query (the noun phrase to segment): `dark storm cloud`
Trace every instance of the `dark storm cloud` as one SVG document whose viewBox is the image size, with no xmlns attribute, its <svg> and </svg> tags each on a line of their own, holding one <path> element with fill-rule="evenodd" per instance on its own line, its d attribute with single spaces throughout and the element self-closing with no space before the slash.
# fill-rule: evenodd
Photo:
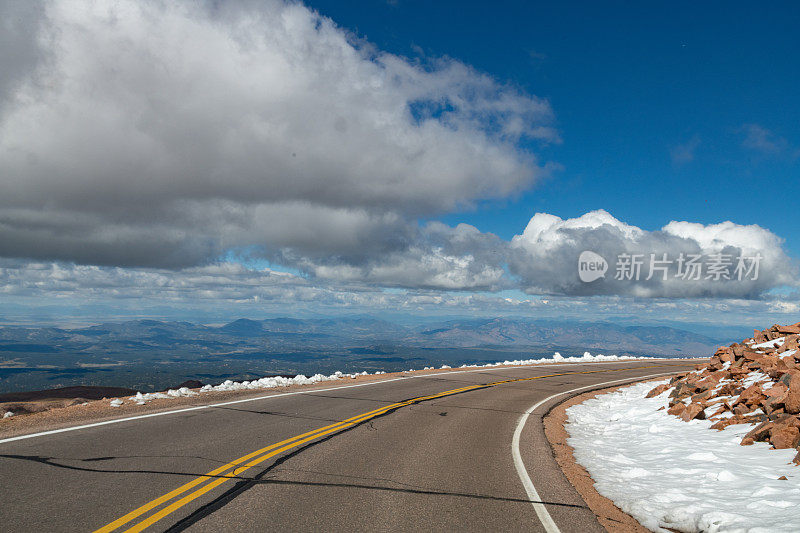
<svg viewBox="0 0 800 533">
<path fill-rule="evenodd" d="M 533 155 L 517 148 L 519 139 L 559 140 L 549 124 L 553 115 L 547 102 L 524 94 L 454 60 L 410 61 L 357 43 L 341 29 L 299 4 L 282 2 L 202 4 L 191 2 L 55 2 L 40 8 L 21 2 L 4 4 L 4 24 L 11 26 L 2 60 L 10 75 L 4 77 L 0 123 L 0 163 L 3 194 L 0 198 L 0 255 L 119 265 L 184 266 L 209 260 L 235 246 L 291 247 L 312 253 L 355 254 L 383 253 L 385 235 L 413 231 L 416 217 L 449 211 L 484 198 L 503 197 L 530 186 L 541 171 Z"/>
</svg>

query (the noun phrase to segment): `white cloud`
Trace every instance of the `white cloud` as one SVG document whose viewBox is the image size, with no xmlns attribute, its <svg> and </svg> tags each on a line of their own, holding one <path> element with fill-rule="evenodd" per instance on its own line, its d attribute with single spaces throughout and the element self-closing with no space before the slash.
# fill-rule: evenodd
<svg viewBox="0 0 800 533">
<path fill-rule="evenodd" d="M 684 143 L 673 147 L 670 151 L 670 153 L 673 165 L 680 166 L 694 161 L 695 157 L 695 153 L 701 142 L 700 137 L 696 135 Z"/>
<path fill-rule="evenodd" d="M 536 213 L 532 218 L 521 235 L 517 235 L 512 238 L 512 245 L 524 248 L 533 253 L 541 255 L 543 253 L 566 244 L 571 245 L 576 244 L 576 240 L 569 235 L 575 231 L 592 230 L 604 227 L 617 231 L 627 239 L 634 240 L 641 236 L 643 232 L 639 228 L 621 222 L 602 209 L 587 213 L 577 218 L 564 220 L 557 216 L 545 213 Z"/>
<path fill-rule="evenodd" d="M 0 2 L 0 144 L 0 257 L 34 259 L 43 263 L 3 271 L 4 294 L 23 295 L 49 288 L 53 295 L 95 294 L 99 297 L 151 297 L 237 301 L 291 299 L 355 304 L 366 297 L 396 305 L 420 305 L 443 298 L 434 291 L 494 291 L 516 288 L 555 295 L 698 296 L 754 298 L 773 287 L 796 283 L 796 273 L 777 236 L 758 226 L 672 222 L 659 231 L 645 231 L 598 210 L 569 220 L 537 213 L 522 233 L 507 241 L 471 226 L 416 222 L 489 198 L 504 198 L 529 187 L 544 170 L 526 147 L 530 141 L 559 142 L 549 104 L 452 59 L 407 59 L 376 50 L 301 4 L 280 1 L 205 3 L 154 0 L 106 2 L 56 0 L 48 3 Z M 760 252 L 764 255 L 761 279 L 753 283 L 660 282 L 580 284 L 576 270 L 577 255 L 590 249 L 610 259 L 620 253 Z M 231 249 L 246 249 L 277 264 L 297 268 L 309 279 L 210 263 Z M 762 151 L 781 146 L 781 140 L 759 126 L 750 125 L 745 143 Z M 406 288 L 414 294 L 387 299 L 379 287 Z M 464 303 L 475 295 L 450 296 L 442 301 Z"/>
<path fill-rule="evenodd" d="M 758 252 L 768 253 L 772 259 L 783 253 L 781 246 L 783 240 L 769 231 L 757 225 L 741 225 L 728 221 L 716 224 L 706 225 L 682 221 L 672 221 L 661 229 L 664 233 L 697 242 L 705 253 L 716 252 L 721 252 L 727 247 L 735 247 L 741 249 L 744 253 L 751 254 Z"/>
<path fill-rule="evenodd" d="M 729 298 L 699 299 L 642 299 L 630 296 L 552 296 L 545 299 L 513 293 L 488 294 L 434 290 L 387 290 L 362 284 L 330 283 L 267 269 L 248 269 L 238 264 L 226 263 L 176 270 L 99 267 L 52 263 L 0 262 L 0 290 L 4 303 L 2 322 L 7 323 L 15 319 L 40 324 L 54 318 L 63 325 L 67 316 L 78 323 L 94 323 L 110 319 L 153 317 L 198 321 L 229 321 L 231 317 L 288 316 L 333 313 L 407 313 L 450 316 L 519 316 L 569 318 L 580 320 L 630 319 L 636 316 L 636 322 L 706 323 L 716 325 L 795 323 L 798 310 L 797 294 L 772 295 L 756 300 Z"/>
<path fill-rule="evenodd" d="M 0 68 L 15 74 L 0 90 L 0 187 L 0 255 L 115 265 L 189 266 L 212 259 L 229 247 L 254 245 L 349 253 L 356 236 L 412 231 L 415 217 L 449 211 L 481 199 L 506 196 L 529 187 L 541 172 L 533 155 L 519 148 L 518 140 L 531 139 L 557 143 L 550 105 L 449 58 L 413 61 L 376 50 L 302 5 L 280 1 L 207 3 L 123 0 L 119 2 L 58 0 L 30 10 L 21 3 L 2 4 L 2 19 L 17 21 L 20 9 L 32 22 L 10 42 L 11 52 L 0 56 Z"/>
<path fill-rule="evenodd" d="M 356 281 L 380 286 L 450 290 L 488 290 L 493 291 L 510 286 L 504 267 L 506 244 L 493 234 L 483 233 L 473 226 L 460 224 L 453 228 L 438 222 L 432 222 L 419 229 L 410 238 L 408 246 L 395 250 L 388 250 L 380 254 L 373 254 L 347 262 L 340 256 L 295 256 L 285 253 L 278 258 L 278 262 L 295 266 L 322 280 L 351 282 Z"/>
<path fill-rule="evenodd" d="M 746 124 L 741 128 L 745 136 L 742 142 L 742 146 L 755 151 L 770 155 L 778 155 L 786 152 L 791 148 L 789 142 L 784 138 L 778 135 L 766 128 L 757 124 Z"/>
<path fill-rule="evenodd" d="M 534 216 L 523 233 L 512 238 L 509 259 L 511 272 L 519 277 L 521 286 L 530 293 L 581 294 L 620 294 L 641 297 L 737 297 L 753 298 L 774 287 L 797 284 L 797 269 L 782 247 L 782 239 L 758 225 L 740 225 L 729 221 L 712 225 L 674 221 L 657 231 L 646 231 L 622 222 L 603 210 L 598 210 L 573 219 L 564 219 L 540 212 Z M 702 255 L 704 264 L 710 262 L 713 254 L 729 255 L 732 263 L 727 269 L 730 279 L 708 279 L 709 272 L 703 269 L 700 280 L 678 278 L 678 258 L 682 255 Z M 592 283 L 582 283 L 577 276 L 577 263 L 580 253 L 588 250 L 600 254 L 610 265 L 606 277 Z M 639 279 L 615 279 L 619 254 L 639 255 L 643 263 Z M 740 280 L 734 275 L 738 257 L 752 258 L 759 254 L 761 258 L 757 279 L 754 271 Z M 673 263 L 661 265 L 668 268 L 665 280 L 663 271 L 658 271 L 649 279 L 651 257 L 661 261 L 664 257 Z"/>
</svg>

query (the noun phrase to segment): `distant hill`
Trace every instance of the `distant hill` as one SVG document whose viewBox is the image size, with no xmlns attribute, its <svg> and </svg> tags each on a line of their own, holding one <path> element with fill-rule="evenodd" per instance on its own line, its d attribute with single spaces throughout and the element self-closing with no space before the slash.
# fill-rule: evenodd
<svg viewBox="0 0 800 533">
<path fill-rule="evenodd" d="M 427 341 L 423 343 L 435 346 L 498 346 L 579 347 L 618 352 L 637 352 L 643 354 L 674 355 L 710 353 L 722 340 L 679 329 L 661 326 L 624 326 L 608 323 L 576 323 L 521 320 L 496 318 L 443 323 L 434 327 L 424 327 L 419 330 L 419 336 Z"/>
<path fill-rule="evenodd" d="M 263 320 L 238 319 L 222 326 L 214 327 L 182 322 L 142 320 L 103 324 L 77 329 L 0 327 L 0 353 L 36 353 L 40 354 L 73 353 L 83 354 L 135 350 L 166 350 L 188 348 L 199 353 L 211 353 L 226 349 L 235 350 L 284 351 L 288 349 L 313 349 L 323 347 L 354 348 L 383 343 L 417 347 L 451 348 L 488 346 L 497 347 L 534 347 L 589 348 L 608 351 L 664 355 L 712 353 L 715 347 L 728 339 L 716 339 L 689 331 L 663 326 L 625 326 L 601 322 L 574 322 L 500 318 L 442 322 L 412 328 L 373 318 L 311 319 L 280 318 Z"/>
<path fill-rule="evenodd" d="M 81 385 L 130 387 L 144 390 L 173 385 L 189 378 L 210 381 L 232 378 L 249 379 L 269 374 L 282 374 L 371 370 L 390 371 L 432 365 L 467 363 L 549 356 L 556 350 L 566 355 L 579 355 L 588 350 L 595 353 L 660 356 L 710 356 L 720 344 L 729 344 L 731 339 L 719 339 L 676 328 L 591 322 L 505 318 L 454 320 L 407 326 L 369 317 L 313 319 L 282 318 L 262 320 L 239 319 L 220 326 L 150 320 L 111 322 L 79 328 L 0 326 L 0 392 Z"/>
</svg>

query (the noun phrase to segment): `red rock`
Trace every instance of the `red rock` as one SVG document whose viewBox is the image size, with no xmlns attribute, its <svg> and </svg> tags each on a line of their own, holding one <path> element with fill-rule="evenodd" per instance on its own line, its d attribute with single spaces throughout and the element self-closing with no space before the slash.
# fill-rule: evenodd
<svg viewBox="0 0 800 533">
<path fill-rule="evenodd" d="M 717 351 L 717 355 L 721 362 L 731 362 L 731 363 L 735 360 L 735 356 L 733 350 L 729 347 L 722 347 Z"/>
<path fill-rule="evenodd" d="M 769 440 L 775 449 L 782 449 L 795 448 L 800 442 L 800 429 L 792 426 L 785 426 L 781 427 L 776 427 L 771 431 Z"/>
<path fill-rule="evenodd" d="M 743 358 L 739 358 L 731 364 L 729 370 L 729 374 L 735 375 L 736 373 L 745 374 L 749 372 L 748 370 L 741 368 L 745 362 Z"/>
<path fill-rule="evenodd" d="M 770 410 L 768 417 L 771 420 L 775 420 L 779 417 L 785 416 L 786 415 L 785 408 L 783 407 L 778 407 L 776 406 L 775 408 Z"/>
<path fill-rule="evenodd" d="M 786 412 L 794 414 L 800 413 L 800 376 L 795 375 L 793 379 L 790 379 L 789 387 L 784 400 L 784 405 Z M 788 372 L 787 375 L 791 375 Z"/>
<path fill-rule="evenodd" d="M 781 359 L 777 356 L 769 354 L 765 354 L 760 358 L 759 362 L 762 368 L 767 369 L 776 366 Z"/>
<path fill-rule="evenodd" d="M 793 358 L 785 357 L 783 358 L 779 358 L 776 364 L 775 368 L 781 375 L 791 370 L 796 368 L 796 364 Z M 777 379 L 781 376 L 776 376 Z"/>
<path fill-rule="evenodd" d="M 769 438 L 770 432 L 775 423 L 770 421 L 767 421 L 760 424 L 754 428 L 744 436 L 743 440 L 749 438 L 755 441 L 761 441 L 765 440 Z"/>
<path fill-rule="evenodd" d="M 796 349 L 800 348 L 800 335 L 791 335 L 787 336 L 783 345 L 782 348 L 789 349 Z"/>
<path fill-rule="evenodd" d="M 784 401 L 784 408 L 787 413 L 796 414 L 800 413 L 800 391 L 794 390 L 795 391 L 790 390 L 786 397 Z"/>
<path fill-rule="evenodd" d="M 767 343 L 785 336 L 782 345 L 775 342 L 756 351 L 747 343 L 720 347 L 706 364 L 697 366 L 697 371 L 673 377 L 669 384 L 656 387 L 647 394 L 649 398 L 670 390 L 669 413 L 686 421 L 708 416 L 715 421 L 711 428 L 720 429 L 736 424 L 757 424 L 742 439 L 743 446 L 759 441 L 768 441 L 774 448 L 800 448 L 800 323 L 789 326 L 775 326 L 763 331 L 754 330 L 753 341 Z M 745 381 L 754 371 L 768 375 L 772 382 L 761 382 L 745 387 Z M 785 357 L 788 350 L 798 350 L 795 354 Z M 729 417 L 719 420 L 714 419 L 729 412 Z M 800 452 L 794 461 L 800 465 Z"/>
<path fill-rule="evenodd" d="M 778 397 L 784 395 L 788 390 L 788 385 L 781 383 L 777 383 L 769 388 L 763 391 L 766 396 L 771 397 Z"/>
<path fill-rule="evenodd" d="M 714 429 L 719 430 L 725 429 L 728 425 L 732 425 L 730 424 L 729 419 L 725 419 L 716 422 L 710 426 L 710 429 Z"/>
<path fill-rule="evenodd" d="M 683 403 L 676 403 L 676 404 L 669 408 L 667 412 L 668 412 L 668 414 L 672 415 L 681 416 L 680 415 L 686 407 Z"/>
<path fill-rule="evenodd" d="M 670 388 L 670 384 L 666 383 L 665 383 L 656 387 L 649 392 L 646 396 L 647 398 L 651 398 L 657 396 L 661 394 Z"/>
<path fill-rule="evenodd" d="M 698 385 L 705 389 L 711 389 L 716 387 L 722 378 L 721 372 L 715 372 L 711 373 L 698 383 Z"/>
<path fill-rule="evenodd" d="M 746 388 L 739 396 L 734 403 L 734 406 L 741 403 L 745 403 L 749 406 L 758 405 L 765 396 L 762 391 L 760 383 L 756 383 Z"/>
<path fill-rule="evenodd" d="M 710 397 L 710 393 L 709 391 L 705 391 L 692 395 L 691 398 L 691 402 L 694 403 L 702 403 L 707 406 L 706 400 Z"/>
<path fill-rule="evenodd" d="M 728 411 L 724 405 L 720 407 L 712 414 L 712 415 L 707 418 L 712 419 L 715 417 Z"/>
<path fill-rule="evenodd" d="M 787 477 L 784 475 L 783 475 L 776 479 L 781 480 L 787 480 Z"/>
<path fill-rule="evenodd" d="M 685 409 L 681 411 L 680 418 L 687 422 L 694 419 L 698 419 L 702 420 L 705 419 L 705 413 L 702 405 L 695 403 L 690 403 Z"/>
<path fill-rule="evenodd" d="M 742 351 L 742 356 L 745 361 L 759 361 L 763 358 L 763 354 L 760 354 L 752 350 L 748 349 Z"/>
<path fill-rule="evenodd" d="M 735 343 L 730 347 L 733 352 L 734 355 L 737 359 L 742 357 L 745 349 L 746 347 L 743 345 L 736 343 Z"/>
<path fill-rule="evenodd" d="M 764 411 L 769 415 L 774 414 L 777 410 L 784 411 L 787 392 L 779 390 L 778 389 L 779 394 L 767 397 L 761 404 Z M 779 387 L 776 384 L 773 389 Z M 770 388 L 768 392 L 773 391 Z"/>
</svg>

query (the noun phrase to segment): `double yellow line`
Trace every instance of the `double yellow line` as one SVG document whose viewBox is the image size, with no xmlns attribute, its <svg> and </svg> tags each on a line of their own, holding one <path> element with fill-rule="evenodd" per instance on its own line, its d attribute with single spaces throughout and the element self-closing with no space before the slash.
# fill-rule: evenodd
<svg viewBox="0 0 800 533">
<path fill-rule="evenodd" d="M 392 410 L 413 404 L 481 388 L 485 388 L 507 383 L 527 381 L 551 377 L 579 374 L 587 374 L 651 368 L 665 365 L 651 365 L 642 367 L 560 373 L 492 382 L 467 386 L 432 395 L 419 397 L 388 405 L 309 432 L 304 433 L 262 448 L 232 461 L 190 481 L 183 485 L 143 505 L 95 531 L 95 533 L 106 533 L 114 531 L 158 507 L 193 489 L 196 489 L 125 530 L 131 533 L 142 531 L 165 517 L 231 479 L 239 476 L 251 468 L 260 464 L 270 458 L 323 436 L 337 432 L 388 412 Z"/>
</svg>

